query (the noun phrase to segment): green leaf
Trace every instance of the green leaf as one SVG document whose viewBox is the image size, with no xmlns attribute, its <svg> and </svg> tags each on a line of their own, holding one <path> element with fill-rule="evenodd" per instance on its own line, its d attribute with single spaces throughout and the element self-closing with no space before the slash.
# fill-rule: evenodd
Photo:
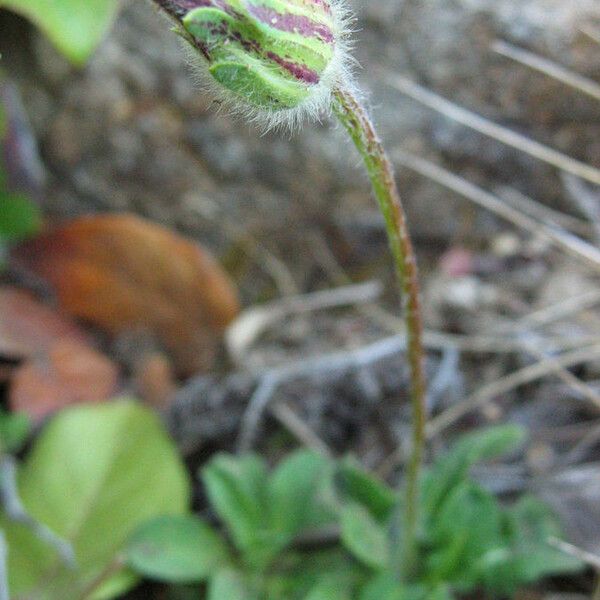
<svg viewBox="0 0 600 600">
<path fill-rule="evenodd" d="M 517 448 L 523 443 L 526 433 L 522 427 L 514 425 L 504 425 L 474 432 L 464 436 L 442 457 L 437 461 L 427 475 L 423 485 L 423 493 L 424 511 L 427 517 L 434 517 L 444 499 L 449 496 L 454 488 L 459 485 L 467 478 L 470 468 L 477 462 L 495 458 Z"/>
<path fill-rule="evenodd" d="M 347 585 L 333 577 L 328 577 L 316 584 L 308 594 L 304 600 L 351 600 L 351 596 Z"/>
<path fill-rule="evenodd" d="M 44 32 L 61 52 L 75 64 L 80 65 L 86 61 L 104 36 L 115 16 L 118 6 L 118 0 L 0 0 L 0 7 L 13 10 L 28 18 Z"/>
<path fill-rule="evenodd" d="M 24 196 L 16 194 L 8 194 L 0 192 L 0 239 L 11 242 L 17 241 L 31 236 L 39 230 L 42 221 L 40 211 L 29 199 Z"/>
<path fill-rule="evenodd" d="M 19 524 L 1 523 L 7 534 L 10 551 L 9 556 L 10 584 L 14 595 L 28 595 L 35 589 L 36 600 L 63 600 L 73 597 L 98 577 L 122 549 L 127 539 L 142 522 L 162 514 L 179 514 L 187 511 L 190 485 L 187 474 L 175 448 L 155 414 L 134 402 L 120 401 L 97 406 L 80 407 L 63 412 L 53 419 L 40 435 L 19 474 L 20 492 L 26 511 L 74 546 L 78 568 L 76 572 L 62 565 L 54 551 Z M 121 589 L 131 585 L 132 577 L 128 576 L 121 582 Z M 50 582 L 44 580 L 48 572 L 56 573 Z M 117 595 L 117 591 L 111 579 L 112 595 Z M 97 597 L 108 597 L 101 593 Z"/>
<path fill-rule="evenodd" d="M 397 495 L 385 484 L 363 469 L 352 459 L 345 459 L 340 464 L 335 476 L 336 489 L 343 501 L 353 501 L 366 507 L 377 520 L 387 519 L 397 502 Z"/>
<path fill-rule="evenodd" d="M 429 558 L 428 565 L 432 578 L 439 581 L 450 580 L 467 587 L 476 585 L 478 581 L 477 563 L 485 553 L 502 546 L 502 521 L 500 508 L 494 496 L 475 484 L 466 482 L 456 488 L 443 505 L 433 525 L 432 536 L 436 549 Z"/>
<path fill-rule="evenodd" d="M 349 503 L 341 509 L 341 536 L 344 546 L 360 561 L 371 568 L 384 569 L 388 567 L 390 562 L 390 546 L 388 536 L 384 527 L 374 519 L 367 509 L 361 505 L 354 503 Z"/>
<path fill-rule="evenodd" d="M 277 599 L 281 598 L 290 599 L 304 598 L 324 577 L 333 578 L 345 587 L 353 587 L 364 578 L 364 570 L 339 544 L 334 547 L 320 550 L 316 549 L 305 552 L 287 552 L 283 558 L 286 568 L 278 578 L 269 577 L 268 597 Z"/>
<path fill-rule="evenodd" d="M 360 595 L 359 600 L 405 600 L 405 588 L 391 573 L 383 573 L 376 576 L 363 587 Z"/>
<path fill-rule="evenodd" d="M 224 542 L 214 530 L 197 517 L 190 515 L 165 515 L 143 524 L 133 535 L 126 550 L 126 556 L 129 566 L 144 576 L 173 583 L 187 583 L 203 581 L 213 574 L 215 570 L 225 566 L 229 561 L 228 551 Z"/>
<path fill-rule="evenodd" d="M 583 568 L 583 564 L 578 560 L 550 546 L 547 541 L 549 537 L 560 537 L 561 530 L 558 520 L 548 507 L 532 496 L 525 496 L 514 506 L 505 512 L 505 547 L 502 551 L 492 552 L 482 556 L 478 565 L 484 585 L 490 590 L 511 595 L 520 587 L 546 576 L 566 574 L 576 572 Z"/>
<path fill-rule="evenodd" d="M 226 455 L 219 455 L 210 461 L 201 474 L 211 503 L 217 513 L 226 525 L 237 548 L 248 556 L 245 557 L 255 564 L 265 562 L 274 551 L 271 531 L 269 527 L 269 518 L 267 498 L 268 475 L 264 461 L 257 456 L 247 456 L 239 458 Z"/>
<path fill-rule="evenodd" d="M 329 473 L 330 464 L 327 459 L 313 452 L 307 451 L 299 451 L 282 461 L 270 478 L 269 485 L 269 503 L 271 511 L 271 524 L 274 530 L 283 533 L 283 542 L 286 543 L 305 528 L 316 528 L 334 519 L 333 513 L 327 511 L 320 501 L 319 493 Z"/>
<path fill-rule="evenodd" d="M 26 415 L 21 413 L 13 414 L 0 410 L 0 453 L 5 452 L 9 453 L 18 451 L 28 436 L 31 430 L 31 423 L 29 419 Z"/>
<path fill-rule="evenodd" d="M 257 600 L 257 596 L 249 590 L 249 587 L 241 574 L 231 569 L 219 571 L 210 581 L 208 589 L 208 600 Z"/>
</svg>

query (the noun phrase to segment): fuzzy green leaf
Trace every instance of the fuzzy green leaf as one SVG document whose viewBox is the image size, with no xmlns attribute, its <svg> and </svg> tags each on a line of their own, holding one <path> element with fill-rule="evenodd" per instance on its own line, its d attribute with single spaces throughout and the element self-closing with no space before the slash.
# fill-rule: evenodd
<svg viewBox="0 0 600 600">
<path fill-rule="evenodd" d="M 52 549 L 21 525 L 3 521 L 9 545 L 9 564 L 11 588 L 14 595 L 34 594 L 37 600 L 63 600 L 77 596 L 76 590 L 82 590 L 99 576 L 123 548 L 127 539 L 142 522 L 162 514 L 180 514 L 186 511 L 189 499 L 189 483 L 187 473 L 174 446 L 155 414 L 134 402 L 119 401 L 98 406 L 81 407 L 65 411 L 54 418 L 40 435 L 19 474 L 19 489 L 25 508 L 31 515 L 74 546 L 78 568 L 75 572 L 62 564 Z M 123 572 L 106 584 L 111 590 L 110 595 L 104 587 L 95 598 L 113 597 L 136 581 L 130 573 Z M 43 580 L 49 571 L 55 573 L 50 586 Z"/>
<path fill-rule="evenodd" d="M 223 455 L 218 455 L 202 470 L 202 478 L 212 505 L 217 513 L 226 525 L 237 548 L 244 554 L 246 559 L 256 566 L 265 564 L 280 547 L 279 535 L 274 534 L 270 527 L 269 510 L 267 499 L 268 489 L 268 475 L 266 466 L 263 460 L 256 456 L 248 456 L 240 458 Z"/>
<path fill-rule="evenodd" d="M 383 573 L 376 576 L 363 587 L 360 594 L 360 600 L 405 600 L 405 587 L 390 573 Z"/>
<path fill-rule="evenodd" d="M 388 567 L 390 562 L 390 546 L 388 536 L 384 527 L 376 521 L 364 506 L 354 503 L 350 503 L 341 509 L 341 537 L 344 545 L 360 562 L 374 569 L 384 569 Z"/>
<path fill-rule="evenodd" d="M 271 512 L 271 524 L 275 531 L 281 532 L 286 542 L 306 528 L 315 528 L 333 519 L 333 514 L 329 514 L 319 501 L 319 493 L 325 482 L 329 470 L 329 462 L 323 457 L 313 452 L 307 451 L 300 451 L 293 454 L 282 462 L 270 477 L 269 486 L 269 501 Z"/>
<path fill-rule="evenodd" d="M 482 555 L 502 546 L 502 521 L 500 508 L 497 501 L 491 494 L 474 484 L 466 482 L 456 488 L 448 499 L 444 502 L 433 526 L 432 537 L 435 547 L 440 549 L 433 552 L 428 561 L 429 571 L 433 580 L 438 581 L 451 580 L 462 586 L 470 587 L 478 583 L 477 563 Z"/>
<path fill-rule="evenodd" d="M 481 557 L 478 565 L 484 585 L 490 590 L 500 593 L 511 595 L 520 587 L 546 576 L 573 573 L 582 569 L 583 565 L 580 561 L 559 551 L 548 544 L 548 537 L 559 537 L 561 533 L 560 526 L 557 519 L 548 507 L 532 496 L 525 496 L 513 507 L 505 512 L 505 548 L 501 551 L 487 553 Z"/>
<path fill-rule="evenodd" d="M 465 480 L 471 467 L 478 462 L 495 458 L 517 448 L 523 443 L 526 433 L 523 428 L 515 425 L 504 425 L 474 432 L 464 436 L 443 456 L 436 462 L 425 478 L 423 488 L 424 513 L 431 518 L 436 515 L 442 501 L 450 495 L 453 489 Z"/>
<path fill-rule="evenodd" d="M 257 600 L 257 596 L 249 590 L 248 584 L 244 580 L 243 576 L 239 573 L 230 569 L 219 571 L 210 581 L 208 591 L 208 600 Z"/>
<path fill-rule="evenodd" d="M 384 483 L 365 471 L 353 459 L 347 459 L 341 462 L 335 476 L 336 490 L 343 501 L 353 501 L 366 507 L 377 520 L 382 520 L 388 518 L 398 499 L 396 494 Z"/>
<path fill-rule="evenodd" d="M 339 581 L 332 577 L 323 577 L 324 580 L 317 583 L 304 599 L 305 600 L 351 600 L 352 597 L 348 588 L 344 583 Z"/>
<path fill-rule="evenodd" d="M 7 8 L 21 14 L 30 20 L 43 31 L 60 51 L 76 65 L 82 65 L 90 56 L 105 34 L 114 18 L 118 7 L 118 0 L 0 0 L 0 8 Z"/>
<path fill-rule="evenodd" d="M 129 566 L 144 576 L 168 582 L 185 583 L 204 581 L 217 569 L 225 566 L 230 560 L 225 543 L 213 529 L 197 517 L 190 515 L 169 515 L 159 517 L 144 524 L 134 533 L 126 550 L 126 556 Z"/>
</svg>

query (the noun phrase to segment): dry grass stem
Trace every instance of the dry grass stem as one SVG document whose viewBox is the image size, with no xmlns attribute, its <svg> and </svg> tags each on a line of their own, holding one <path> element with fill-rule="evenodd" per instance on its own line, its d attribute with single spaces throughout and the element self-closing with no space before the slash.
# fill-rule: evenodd
<svg viewBox="0 0 600 600">
<path fill-rule="evenodd" d="M 468 127 L 497 140 L 561 170 L 579 177 L 600 186 L 600 170 L 590 165 L 581 162 L 511 130 L 497 124 L 450 101 L 436 94 L 405 77 L 397 76 L 386 79 L 393 88 L 436 111 Z"/>
<path fill-rule="evenodd" d="M 398 149 L 391 153 L 395 161 L 405 167 L 417 172 L 464 197 L 534 235 L 540 236 L 574 257 L 579 259 L 596 270 L 600 269 L 600 250 L 581 239 L 563 230 L 551 227 L 535 219 L 508 205 L 496 196 L 482 189 L 459 176 L 427 160 Z"/>
<path fill-rule="evenodd" d="M 492 49 L 496 52 L 519 63 L 544 74 L 593 98 L 600 101 L 600 85 L 594 81 L 543 57 L 500 40 L 498 40 L 492 44 Z"/>
<path fill-rule="evenodd" d="M 470 412 L 483 406 L 496 398 L 524 385 L 550 375 L 556 375 L 558 370 L 572 367 L 579 364 L 600 359 L 600 343 L 592 346 L 565 353 L 557 357 L 547 357 L 534 364 L 528 366 L 483 386 L 463 401 L 451 407 L 438 416 L 430 420 L 427 429 L 428 438 L 433 438 L 443 430 L 455 423 Z M 594 402 L 594 406 L 600 410 L 600 404 Z"/>
</svg>

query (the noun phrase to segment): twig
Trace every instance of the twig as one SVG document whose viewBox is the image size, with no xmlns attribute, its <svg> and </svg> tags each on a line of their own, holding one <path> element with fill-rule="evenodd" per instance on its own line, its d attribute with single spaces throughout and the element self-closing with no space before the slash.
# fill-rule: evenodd
<svg viewBox="0 0 600 600">
<path fill-rule="evenodd" d="M 536 311 L 530 313 L 498 331 L 505 333 L 509 331 L 516 332 L 520 330 L 538 328 L 555 322 L 580 312 L 591 309 L 600 303 L 600 290 L 591 290 L 591 291 L 566 299 Z"/>
<path fill-rule="evenodd" d="M 401 150 L 396 150 L 392 154 L 396 161 L 406 167 L 411 169 L 472 201 L 517 226 L 543 238 L 551 242 L 565 251 L 570 255 L 582 260 L 596 270 L 600 269 L 600 250 L 568 232 L 550 227 L 526 215 L 505 203 L 499 198 L 462 178 L 431 162 Z"/>
<path fill-rule="evenodd" d="M 572 544 L 558 538 L 552 536 L 547 539 L 547 543 L 557 549 L 568 555 L 576 558 L 594 568 L 600 571 L 600 556 L 587 551 Z"/>
<path fill-rule="evenodd" d="M 81 593 L 76 600 L 87 600 L 93 597 L 95 592 L 108 580 L 125 566 L 125 561 L 123 557 L 118 554 L 99 574 L 96 578 L 92 580 L 89 584 Z"/>
<path fill-rule="evenodd" d="M 333 453 L 327 445 L 286 402 L 280 402 L 272 404 L 271 412 L 276 419 L 283 425 L 303 444 L 314 451 L 328 457 L 334 457 Z"/>
<path fill-rule="evenodd" d="M 589 385 L 562 366 L 546 351 L 541 351 L 536 348 L 530 347 L 529 352 L 539 360 L 547 360 L 554 361 L 556 368 L 555 375 L 560 379 L 572 390 L 579 393 L 583 399 L 586 399 L 600 411 L 600 394 Z"/>
<path fill-rule="evenodd" d="M 573 174 L 592 183 L 600 185 L 600 171 L 594 167 L 574 159 L 562 153 L 497 124 L 453 103 L 404 77 L 396 75 L 385 79 L 392 87 L 419 102 L 444 115 L 466 126 L 516 149 L 526 153 L 535 158 L 566 172 Z"/>
<path fill-rule="evenodd" d="M 562 181 L 565 188 L 571 198 L 575 203 L 583 214 L 588 218 L 595 232 L 596 241 L 600 241 L 600 194 L 590 189 L 578 178 L 568 174 L 562 174 Z"/>
<path fill-rule="evenodd" d="M 510 392 L 516 388 L 541 378 L 555 373 L 560 368 L 566 369 L 578 364 L 600 358 L 600 344 L 566 353 L 556 358 L 550 357 L 501 378 L 482 387 L 462 402 L 453 406 L 438 416 L 432 419 L 428 425 L 427 432 L 428 437 L 432 438 L 473 410 L 477 409 L 501 395 Z"/>
<path fill-rule="evenodd" d="M 57 535 L 45 525 L 36 520 L 26 512 L 19 497 L 16 476 L 16 461 L 11 455 L 4 455 L 0 460 L 0 504 L 4 506 L 5 512 L 9 520 L 20 523 L 29 528 L 35 536 L 54 548 L 63 562 L 71 568 L 75 568 L 75 554 L 71 544 Z"/>
<path fill-rule="evenodd" d="M 226 335 L 226 344 L 229 354 L 236 363 L 241 364 L 248 349 L 265 330 L 289 316 L 344 306 L 370 302 L 380 296 L 383 286 L 378 282 L 369 282 L 361 284 L 344 286 L 336 289 L 322 291 L 309 294 L 286 297 L 270 303 L 245 310 L 228 329 Z"/>
<path fill-rule="evenodd" d="M 600 31 L 588 25 L 585 25 L 580 28 L 581 32 L 587 36 L 593 41 L 600 44 Z"/>
<path fill-rule="evenodd" d="M 567 214 L 551 208 L 531 198 L 518 189 L 506 185 L 496 186 L 494 191 L 497 196 L 511 205 L 534 219 L 543 221 L 547 225 L 551 227 L 564 229 L 584 238 L 586 238 L 593 233 L 593 227 L 587 220 Z M 563 174 L 563 177 L 574 177 L 572 176 Z"/>
<path fill-rule="evenodd" d="M 10 596 L 8 576 L 8 548 L 5 537 L 2 531 L 0 529 L 0 600 L 10 600 Z"/>
<path fill-rule="evenodd" d="M 240 453 L 248 452 L 253 447 L 262 417 L 274 398 L 279 386 L 294 379 L 306 376 L 316 377 L 325 374 L 329 376 L 336 373 L 352 370 L 356 371 L 368 365 L 403 351 L 406 347 L 406 343 L 403 337 L 393 336 L 354 351 L 337 353 L 327 356 L 322 356 L 267 371 L 262 377 L 259 385 L 249 402 L 242 419 L 237 447 Z"/>
<path fill-rule="evenodd" d="M 578 443 L 560 460 L 560 467 L 566 467 L 582 460 L 588 450 L 589 450 L 600 441 L 600 425 L 596 425 L 582 437 Z"/>
<path fill-rule="evenodd" d="M 527 350 L 522 338 L 493 335 L 462 335 L 427 329 L 424 332 L 424 344 L 428 349 L 441 351 L 454 349 L 463 353 L 488 353 L 492 354 L 517 353 Z M 327 271 L 334 282 L 340 285 L 349 284 L 351 280 L 339 264 L 328 247 L 319 236 L 312 236 L 310 247 L 315 257 L 323 268 Z M 389 332 L 400 334 L 405 330 L 402 320 L 375 304 L 357 305 L 357 309 Z M 565 337 L 539 338 L 539 347 L 553 353 L 560 352 L 584 345 L 590 345 L 600 341 L 598 336 L 588 336 L 573 338 Z"/>
<path fill-rule="evenodd" d="M 600 101 L 600 84 L 588 78 L 578 74 L 552 61 L 533 53 L 500 40 L 496 40 L 492 45 L 492 49 L 496 52 L 519 63 L 551 77 L 599 101 Z"/>
</svg>

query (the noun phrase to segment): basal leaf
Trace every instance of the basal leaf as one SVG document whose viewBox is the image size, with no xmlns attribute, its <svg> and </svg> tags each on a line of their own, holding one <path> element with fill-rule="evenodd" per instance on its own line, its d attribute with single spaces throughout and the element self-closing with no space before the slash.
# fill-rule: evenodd
<svg viewBox="0 0 600 600">
<path fill-rule="evenodd" d="M 500 508 L 496 499 L 489 493 L 475 484 L 466 482 L 456 488 L 449 498 L 444 502 L 437 516 L 431 533 L 435 549 L 429 558 L 429 569 L 435 581 L 453 581 L 462 586 L 476 585 L 478 581 L 477 562 L 486 552 L 502 546 L 502 521 Z"/>
<path fill-rule="evenodd" d="M 344 583 L 339 581 L 332 577 L 328 577 L 324 576 L 322 581 L 316 584 L 313 588 L 307 595 L 304 600 L 351 600 L 352 597 L 348 588 Z"/>
<path fill-rule="evenodd" d="M 118 0 L 0 0 L 0 8 L 7 8 L 19 13 L 28 18 L 45 33 L 60 51 L 75 64 L 80 65 L 86 61 L 104 36 L 110 25 L 116 13 L 118 6 Z"/>
<path fill-rule="evenodd" d="M 405 600 L 405 587 L 390 573 L 383 573 L 376 576 L 363 587 L 360 594 L 359 600 Z"/>
<path fill-rule="evenodd" d="M 266 465 L 259 457 L 249 456 L 238 458 L 225 455 L 218 455 L 202 470 L 202 479 L 206 487 L 209 498 L 214 509 L 226 525 L 236 546 L 253 562 L 261 562 L 262 554 L 270 554 L 270 548 L 264 549 L 265 542 L 269 546 L 267 538 L 270 534 L 267 495 L 268 475 Z"/>
<path fill-rule="evenodd" d="M 249 590 L 249 587 L 243 576 L 239 572 L 229 569 L 218 572 L 210 581 L 208 591 L 208 600 L 257 600 L 257 596 Z"/>
<path fill-rule="evenodd" d="M 142 522 L 162 514 L 180 514 L 186 511 L 189 499 L 189 483 L 187 474 L 174 446 L 156 416 L 150 411 L 131 401 L 120 401 L 109 404 L 72 409 L 61 413 L 53 419 L 39 437 L 19 474 L 20 492 L 25 507 L 30 514 L 74 546 L 78 567 L 75 571 L 63 566 L 53 551 L 21 525 L 3 522 L 9 545 L 9 564 L 11 588 L 14 595 L 33 594 L 37 600 L 66 600 L 77 597 L 100 574 L 122 549 L 128 537 Z M 132 577 L 122 580 L 121 587 L 131 585 Z M 113 585 L 112 595 L 118 593 Z"/>
<path fill-rule="evenodd" d="M 525 433 L 524 428 L 514 425 L 505 425 L 477 431 L 462 437 L 447 453 L 440 457 L 426 476 L 423 486 L 424 513 L 428 516 L 434 516 L 443 500 L 451 493 L 453 488 L 462 483 L 466 478 L 471 467 L 477 462 L 495 458 L 517 448 L 524 441 Z"/>
<path fill-rule="evenodd" d="M 390 546 L 388 536 L 384 527 L 376 521 L 365 507 L 356 503 L 349 503 L 341 509 L 341 536 L 344 546 L 362 563 L 372 568 L 379 569 L 384 569 L 388 567 L 390 562 Z"/>
<path fill-rule="evenodd" d="M 206 580 L 217 569 L 224 567 L 229 561 L 228 550 L 222 538 L 209 526 L 200 519 L 191 515 L 165 515 L 145 523 L 134 533 L 127 546 L 126 555 L 128 564 L 142 575 L 159 580 L 176 583 L 186 583 Z"/>
<path fill-rule="evenodd" d="M 346 459 L 340 463 L 335 476 L 336 489 L 343 500 L 350 500 L 365 506 L 374 517 L 378 520 L 386 519 L 397 502 L 397 495 L 384 483 L 360 467 L 354 460 Z"/>
<path fill-rule="evenodd" d="M 269 483 L 269 501 L 271 516 L 271 525 L 276 531 L 281 532 L 287 541 L 306 528 L 315 528 L 323 524 L 327 519 L 328 513 L 320 501 L 319 494 L 324 485 L 326 476 L 329 471 L 329 462 L 323 457 L 313 452 L 300 450 L 281 462 L 271 476 Z"/>
</svg>

